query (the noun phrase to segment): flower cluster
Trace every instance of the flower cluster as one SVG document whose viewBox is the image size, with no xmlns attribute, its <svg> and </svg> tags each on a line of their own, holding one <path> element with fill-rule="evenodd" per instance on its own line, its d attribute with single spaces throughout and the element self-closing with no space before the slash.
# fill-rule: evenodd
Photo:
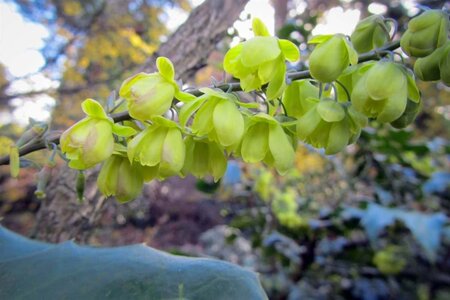
<svg viewBox="0 0 450 300">
<path fill-rule="evenodd" d="M 286 84 L 285 81 L 286 69 L 285 60 L 293 62 L 299 59 L 300 55 L 297 46 L 288 40 L 279 39 L 270 35 L 266 27 L 260 19 L 255 18 L 253 21 L 253 30 L 255 37 L 237 45 L 229 50 L 225 56 L 223 65 L 226 72 L 239 79 L 242 89 L 247 92 L 261 89 L 263 85 L 268 84 L 266 91 L 267 98 L 270 100 L 277 98 L 282 94 Z"/>
<path fill-rule="evenodd" d="M 402 129 L 413 122 L 421 107 L 420 93 L 416 85 L 414 75 L 392 52 L 366 62 L 359 62 L 358 53 L 370 51 L 382 46 L 390 40 L 391 21 L 379 16 L 372 16 L 360 21 L 350 39 L 342 34 L 316 36 L 308 43 L 316 45 L 309 58 L 310 79 L 288 80 L 286 60 L 292 62 L 299 60 L 299 49 L 289 41 L 270 36 L 266 27 L 258 18 L 253 20 L 254 37 L 235 46 L 224 55 L 223 69 L 240 81 L 240 86 L 245 93 L 254 92 L 255 99 L 262 98 L 263 102 L 251 102 L 250 97 L 241 98 L 240 94 L 217 88 L 202 88 L 194 95 L 182 91 L 175 80 L 175 70 L 169 59 L 161 57 L 156 60 L 158 71 L 150 74 L 140 73 L 126 80 L 121 86 L 120 97 L 125 101 L 132 120 L 120 124 L 114 123 L 98 102 L 88 99 L 83 102 L 82 107 L 87 116 L 64 132 L 60 141 L 62 150 L 72 168 L 83 170 L 104 162 L 97 181 L 100 191 L 107 196 L 114 196 L 122 203 L 136 198 L 145 182 L 155 179 L 161 180 L 171 176 L 185 176 L 190 174 L 201 178 L 211 176 L 216 182 L 226 173 L 228 157 L 233 156 L 249 163 L 264 163 L 275 168 L 282 175 L 294 165 L 297 142 L 302 141 L 331 155 L 341 151 L 348 145 L 355 142 L 370 119 Z M 402 38 L 402 47 L 407 54 L 418 57 L 414 69 L 417 76 L 424 80 L 441 80 L 449 84 L 450 45 L 447 39 L 448 15 L 440 11 L 429 11 L 410 21 L 407 33 Z M 11 156 L 18 165 L 18 148 L 12 148 Z M 171 120 L 165 115 L 171 110 Z"/>
</svg>

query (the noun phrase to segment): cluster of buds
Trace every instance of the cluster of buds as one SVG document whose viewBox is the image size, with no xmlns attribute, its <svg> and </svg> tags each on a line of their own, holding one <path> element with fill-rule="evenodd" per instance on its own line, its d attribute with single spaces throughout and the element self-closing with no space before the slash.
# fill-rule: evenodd
<svg viewBox="0 0 450 300">
<path fill-rule="evenodd" d="M 398 61 L 392 52 L 376 61 L 358 63 L 358 53 L 374 50 L 390 40 L 391 20 L 378 16 L 372 16 L 360 21 L 350 39 L 342 34 L 316 36 L 308 43 L 317 45 L 310 55 L 309 64 L 312 79 L 286 81 L 287 71 L 286 60 L 293 62 L 299 59 L 299 49 L 289 41 L 270 36 L 266 27 L 259 19 L 254 19 L 252 24 L 255 37 L 241 43 L 229 50 L 224 57 L 223 66 L 226 71 L 240 80 L 240 85 L 244 92 L 265 91 L 266 113 L 260 112 L 260 103 L 240 102 L 239 95 L 216 88 L 202 88 L 198 97 L 182 91 L 175 79 L 175 70 L 169 59 L 160 56 L 156 62 L 158 71 L 150 74 L 140 73 L 126 80 L 121 86 L 119 95 L 125 102 L 133 121 L 116 124 L 96 100 L 88 99 L 81 104 L 86 117 L 64 132 L 60 140 L 61 150 L 69 162 L 69 166 L 80 171 L 80 198 L 84 190 L 84 170 L 103 162 L 97 183 L 101 192 L 108 196 L 114 196 L 122 203 L 136 198 L 144 183 L 154 179 L 162 180 L 170 176 L 185 176 L 189 174 L 199 177 L 211 176 L 216 182 L 225 174 L 229 155 L 250 163 L 264 162 L 284 175 L 294 164 L 296 147 L 299 139 L 317 148 L 323 148 L 326 154 L 335 154 L 356 141 L 370 118 L 401 129 L 413 122 L 421 106 L 420 94 L 415 83 L 414 73 Z M 450 45 L 447 37 L 448 17 L 444 11 L 428 11 L 412 20 L 401 42 L 402 49 L 409 55 L 418 57 L 414 69 L 418 77 L 425 80 L 441 79 L 448 84 L 450 69 Z M 16 175 L 19 168 L 19 144 L 11 148 L 11 174 Z M 49 167 L 42 170 L 42 186 L 48 181 Z M 42 135 L 38 129 L 31 131 L 31 138 Z M 164 117 L 172 108 L 172 120 Z M 174 106 L 174 99 L 183 104 Z M 29 141 L 29 133 L 23 139 Z"/>
<path fill-rule="evenodd" d="M 449 17 L 448 13 L 442 10 L 429 10 L 412 19 L 409 23 L 407 30 L 401 39 L 401 46 L 404 52 L 413 57 L 417 57 L 414 67 L 414 72 L 421 80 L 430 81 L 442 80 L 443 83 L 450 87 L 450 42 L 448 38 L 448 33 L 450 28 Z"/>
</svg>

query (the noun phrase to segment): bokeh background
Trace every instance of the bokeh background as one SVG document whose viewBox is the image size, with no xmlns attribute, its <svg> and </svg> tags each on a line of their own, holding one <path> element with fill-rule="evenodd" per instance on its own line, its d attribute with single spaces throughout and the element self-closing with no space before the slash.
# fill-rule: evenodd
<svg viewBox="0 0 450 300">
<path fill-rule="evenodd" d="M 10 179 L 8 166 L 0 166 L 0 216 L 2 225 L 24 235 L 53 242 L 74 238 L 78 243 L 102 246 L 122 245 L 143 242 L 158 249 L 191 256 L 206 256 L 227 260 L 258 272 L 270 299 L 450 299 L 450 170 L 449 153 L 450 89 L 439 83 L 421 83 L 423 109 L 414 124 L 401 131 L 374 123 L 364 131 L 359 141 L 338 155 L 326 156 L 322 152 L 299 144 L 295 166 L 283 177 L 261 164 L 247 165 L 237 160 L 230 160 L 226 175 L 218 184 L 209 179 L 175 178 L 147 184 L 141 196 L 133 202 L 120 205 L 112 199 L 104 199 L 88 183 L 83 204 L 75 196 L 75 173 L 67 169 L 60 159 L 49 183 L 47 197 L 38 200 L 34 194 L 37 174 L 49 155 L 48 150 L 27 155 L 18 179 Z M 0 155 L 7 155 L 9 147 L 30 124 L 29 118 L 49 123 L 53 131 L 63 130 L 82 117 L 80 103 L 86 98 L 94 98 L 103 103 L 118 89 L 123 80 L 141 70 L 150 70 L 149 60 L 187 18 L 192 10 L 213 0 L 125 0 L 65 0 L 2 0 L 0 4 Z M 302 54 L 301 62 L 290 67 L 297 70 L 307 68 L 305 62 L 311 49 L 307 42 L 313 35 L 336 33 L 350 34 L 359 20 L 371 14 L 380 14 L 397 20 L 400 32 L 405 30 L 406 22 L 420 11 L 421 6 L 440 8 L 446 5 L 445 1 L 391 1 L 252 0 L 235 2 L 238 18 L 231 20 L 223 38 L 215 42 L 205 61 L 191 70 L 183 80 L 184 87 L 215 85 L 225 80 L 221 64 L 226 49 L 251 35 L 250 17 L 261 17 L 272 32 L 297 44 Z"/>
</svg>

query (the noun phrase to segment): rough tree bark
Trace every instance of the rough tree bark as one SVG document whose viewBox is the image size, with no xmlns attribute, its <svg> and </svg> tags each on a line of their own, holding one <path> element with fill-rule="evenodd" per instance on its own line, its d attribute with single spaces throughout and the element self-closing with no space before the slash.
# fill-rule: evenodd
<svg viewBox="0 0 450 300">
<path fill-rule="evenodd" d="M 114 203 L 112 199 L 106 199 L 97 191 L 95 183 L 99 168 L 86 172 L 86 185 L 85 194 L 86 200 L 82 203 L 78 202 L 74 188 L 76 172 L 65 166 L 56 171 L 48 188 L 48 196 L 43 201 L 37 216 L 36 227 L 31 237 L 51 242 L 59 242 L 70 239 L 74 239 L 80 243 L 86 243 L 103 212 Z M 239 16 L 248 0 L 208 0 L 192 11 L 186 22 L 180 26 L 148 61 L 140 71 L 150 72 L 154 70 L 154 63 L 157 56 L 165 56 L 171 59 L 175 66 L 178 79 L 187 80 L 199 69 L 205 65 L 209 55 L 215 48 L 217 43 L 225 36 L 227 30 Z"/>
</svg>

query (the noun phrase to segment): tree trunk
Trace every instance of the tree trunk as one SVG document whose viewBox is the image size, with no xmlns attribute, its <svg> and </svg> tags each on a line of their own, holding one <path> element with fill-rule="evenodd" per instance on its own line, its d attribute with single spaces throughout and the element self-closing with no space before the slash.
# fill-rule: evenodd
<svg viewBox="0 0 450 300">
<path fill-rule="evenodd" d="M 272 0 L 272 4 L 274 8 L 275 12 L 275 32 L 276 32 L 282 28 L 286 22 L 288 11 L 288 0 Z"/>
<path fill-rule="evenodd" d="M 59 242 L 69 239 L 74 239 L 80 243 L 86 243 L 93 230 L 96 226 L 102 213 L 109 207 L 116 205 L 113 199 L 105 199 L 97 190 L 95 181 L 98 173 L 98 168 L 86 172 L 86 179 L 85 200 L 82 204 L 78 202 L 74 188 L 75 184 L 76 172 L 65 166 L 57 170 L 57 175 L 53 177 L 49 185 L 47 198 L 43 201 L 37 215 L 37 219 L 33 237 L 42 240 L 53 242 Z M 225 36 L 228 29 L 238 17 L 248 0 L 208 0 L 192 11 L 186 22 L 178 28 L 160 48 L 144 65 L 145 69 L 139 71 L 151 72 L 156 69 L 154 63 L 157 56 L 165 56 L 172 60 L 175 66 L 178 79 L 186 80 L 194 75 L 196 71 L 205 65 L 209 55 L 215 48 L 217 43 Z"/>
</svg>

